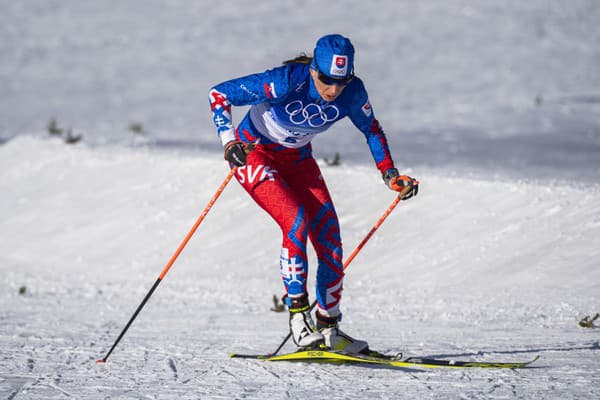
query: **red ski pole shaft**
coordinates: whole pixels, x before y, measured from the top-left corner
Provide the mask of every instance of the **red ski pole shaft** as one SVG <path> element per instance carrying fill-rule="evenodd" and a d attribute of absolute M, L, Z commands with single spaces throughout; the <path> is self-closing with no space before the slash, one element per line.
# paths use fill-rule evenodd
<path fill-rule="evenodd" d="M 230 171 L 199 217 L 178 248 L 169 261 L 158 278 L 162 280 L 176 260 L 195 232 L 203 221 L 210 210 L 220 196 L 223 191 L 235 173 L 238 167 L 233 167 Z"/>
<path fill-rule="evenodd" d="M 368 241 L 379 228 L 385 220 L 397 205 L 401 201 L 403 197 L 412 187 L 408 187 L 400 193 L 379 219 L 369 232 L 354 250 L 346 260 L 343 265 L 343 269 L 345 270 Z"/>
<path fill-rule="evenodd" d="M 237 167 L 233 167 L 230 171 L 197 220 L 180 245 L 164 268 L 156 281 L 144 298 L 108 352 L 105 357 L 96 361 L 98 363 L 105 363 L 125 334 L 165 276 L 183 250 L 202 222 L 237 170 Z"/>

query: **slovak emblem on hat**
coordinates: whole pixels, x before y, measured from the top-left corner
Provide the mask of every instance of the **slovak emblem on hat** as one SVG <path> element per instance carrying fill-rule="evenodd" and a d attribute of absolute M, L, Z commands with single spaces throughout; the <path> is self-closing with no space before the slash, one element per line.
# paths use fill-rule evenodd
<path fill-rule="evenodd" d="M 348 57 L 345 55 L 341 55 L 333 54 L 332 59 L 330 71 L 330 76 L 337 76 L 346 77 L 347 75 L 347 71 Z"/>

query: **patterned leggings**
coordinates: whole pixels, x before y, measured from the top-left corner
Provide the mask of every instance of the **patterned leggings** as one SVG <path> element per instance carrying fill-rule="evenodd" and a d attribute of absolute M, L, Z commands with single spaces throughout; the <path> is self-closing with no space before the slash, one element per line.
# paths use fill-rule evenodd
<path fill-rule="evenodd" d="M 288 296 L 292 298 L 299 297 L 307 292 L 307 279 L 308 265 L 306 244 L 309 237 L 317 255 L 318 265 L 316 277 L 316 294 L 319 312 L 324 316 L 336 317 L 340 314 L 339 305 L 343 284 L 342 248 L 338 218 L 328 190 L 319 168 L 311 153 L 310 145 L 297 149 L 288 149 L 278 145 L 265 144 L 259 145 L 248 155 L 246 166 L 237 169 L 236 178 L 257 204 L 265 210 L 280 226 L 283 238 L 280 259 L 281 274 Z"/>

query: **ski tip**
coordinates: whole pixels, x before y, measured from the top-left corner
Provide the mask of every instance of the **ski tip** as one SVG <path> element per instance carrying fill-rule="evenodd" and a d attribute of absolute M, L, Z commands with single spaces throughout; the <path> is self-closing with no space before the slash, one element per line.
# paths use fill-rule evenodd
<path fill-rule="evenodd" d="M 96 364 L 105 364 L 106 362 L 106 360 L 104 359 L 98 359 L 97 361 L 96 359 Z"/>
<path fill-rule="evenodd" d="M 540 355 L 536 355 L 535 358 L 529 363 L 532 363 L 540 359 L 541 357 Z"/>

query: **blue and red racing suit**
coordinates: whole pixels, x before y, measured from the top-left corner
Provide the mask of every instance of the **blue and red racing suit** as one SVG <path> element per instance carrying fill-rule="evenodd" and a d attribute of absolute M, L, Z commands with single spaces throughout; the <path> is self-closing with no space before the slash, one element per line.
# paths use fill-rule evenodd
<path fill-rule="evenodd" d="M 209 100 L 214 122 L 223 144 L 236 140 L 255 144 L 255 149 L 248 155 L 246 165 L 237 169 L 236 179 L 250 195 L 280 226 L 283 236 L 280 260 L 281 274 L 288 296 L 292 298 L 301 296 L 307 292 L 307 277 L 308 265 L 306 247 L 309 237 L 319 259 L 316 280 L 316 295 L 319 312 L 326 317 L 336 317 L 340 314 L 339 305 L 343 286 L 342 247 L 338 218 L 328 190 L 317 164 L 313 157 L 310 142 L 318 134 L 325 131 L 335 122 L 347 116 L 364 135 L 378 168 L 382 173 L 394 167 L 384 132 L 375 117 L 362 81 L 355 77 L 334 101 L 326 102 L 320 97 L 309 72 L 309 64 L 293 63 L 259 73 L 223 82 L 209 91 Z M 235 131 L 232 121 L 231 105 L 238 106 L 252 105 Z"/>

